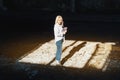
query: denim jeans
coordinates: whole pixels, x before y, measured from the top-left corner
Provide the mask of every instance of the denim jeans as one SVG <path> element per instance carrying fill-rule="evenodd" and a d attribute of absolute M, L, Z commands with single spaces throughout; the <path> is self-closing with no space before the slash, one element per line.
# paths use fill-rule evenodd
<path fill-rule="evenodd" d="M 60 40 L 56 42 L 57 49 L 56 52 L 56 60 L 58 60 L 60 62 L 62 51 L 62 46 L 63 40 Z"/>

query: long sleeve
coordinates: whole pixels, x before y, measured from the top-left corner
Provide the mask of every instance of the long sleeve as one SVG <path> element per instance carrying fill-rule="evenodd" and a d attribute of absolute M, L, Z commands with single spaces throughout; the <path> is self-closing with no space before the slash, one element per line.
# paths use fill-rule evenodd
<path fill-rule="evenodd" d="M 54 35 L 57 37 L 62 37 L 63 35 L 62 31 L 55 25 L 54 30 Z"/>
<path fill-rule="evenodd" d="M 58 41 L 64 38 L 62 30 L 63 30 L 62 26 L 57 24 L 55 24 L 54 27 L 54 31 L 55 41 Z"/>

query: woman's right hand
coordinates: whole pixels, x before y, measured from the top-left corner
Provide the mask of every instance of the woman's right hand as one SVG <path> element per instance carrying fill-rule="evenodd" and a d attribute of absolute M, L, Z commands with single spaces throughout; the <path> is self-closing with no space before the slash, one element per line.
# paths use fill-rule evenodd
<path fill-rule="evenodd" d="M 62 33 L 65 34 L 66 34 L 67 30 L 66 30 Z"/>
<path fill-rule="evenodd" d="M 63 28 L 63 34 L 66 34 L 67 30 L 67 27 Z"/>

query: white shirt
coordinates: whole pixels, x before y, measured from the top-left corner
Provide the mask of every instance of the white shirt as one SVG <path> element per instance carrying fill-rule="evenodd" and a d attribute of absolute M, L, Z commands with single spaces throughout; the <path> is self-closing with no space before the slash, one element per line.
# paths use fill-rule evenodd
<path fill-rule="evenodd" d="M 63 37 L 63 31 L 62 33 L 63 29 L 63 25 L 59 25 L 58 23 L 54 25 L 54 32 L 55 42 L 56 42 L 60 40 L 65 39 L 64 35 Z"/>

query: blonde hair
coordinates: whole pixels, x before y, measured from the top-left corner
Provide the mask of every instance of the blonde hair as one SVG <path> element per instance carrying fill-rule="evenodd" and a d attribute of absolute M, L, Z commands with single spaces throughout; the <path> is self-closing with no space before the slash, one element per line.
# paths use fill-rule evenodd
<path fill-rule="evenodd" d="M 62 26 L 63 24 L 63 20 L 62 16 L 60 15 L 58 15 L 57 17 L 56 15 L 55 24 L 57 24 L 59 18 L 61 18 L 62 20 Z"/>

